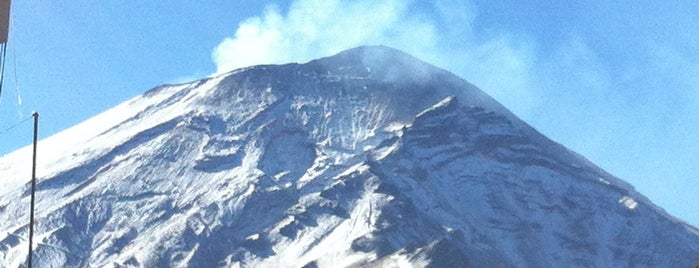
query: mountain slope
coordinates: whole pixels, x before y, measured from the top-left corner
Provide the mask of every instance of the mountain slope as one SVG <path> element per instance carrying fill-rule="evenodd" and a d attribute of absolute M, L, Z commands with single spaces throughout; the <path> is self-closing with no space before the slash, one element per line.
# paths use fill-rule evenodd
<path fill-rule="evenodd" d="M 255 66 L 189 84 L 161 86 L 40 143 L 41 161 L 38 186 L 36 262 L 43 267 L 164 267 L 175 266 L 208 267 L 223 266 L 300 267 L 383 266 L 404 265 L 440 267 L 460 266 L 495 267 L 624 266 L 689 267 L 699 250 L 699 231 L 663 212 L 631 187 L 576 154 L 541 135 L 475 87 L 452 74 L 387 47 L 362 47 L 303 64 Z M 0 199 L 0 261 L 6 267 L 19 267 L 26 259 L 28 185 L 23 175 L 28 148 L 0 158 L 0 176 L 7 177 Z"/>

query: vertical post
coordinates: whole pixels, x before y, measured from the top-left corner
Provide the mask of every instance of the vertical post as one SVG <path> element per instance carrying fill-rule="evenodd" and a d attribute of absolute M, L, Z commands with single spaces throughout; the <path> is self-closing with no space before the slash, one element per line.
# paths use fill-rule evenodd
<path fill-rule="evenodd" d="M 33 141 L 33 153 L 32 170 L 31 193 L 30 217 L 29 230 L 29 242 L 28 263 L 28 267 L 32 268 L 33 242 L 34 220 L 35 194 L 36 180 L 36 168 L 37 150 L 38 122 L 39 114 L 35 110 L 32 114 L 34 118 Z"/>

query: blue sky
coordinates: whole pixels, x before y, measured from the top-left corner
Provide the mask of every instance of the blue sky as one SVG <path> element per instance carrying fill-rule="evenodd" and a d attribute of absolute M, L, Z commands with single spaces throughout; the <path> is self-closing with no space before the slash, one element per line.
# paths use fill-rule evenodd
<path fill-rule="evenodd" d="M 694 207 L 699 201 L 699 139 L 696 134 L 699 121 L 699 5 L 694 1 L 563 1 L 543 0 L 523 1 L 507 0 L 438 1 L 301 0 L 276 2 L 248 1 L 142 1 L 138 3 L 118 1 L 30 1 L 14 1 L 5 83 L 0 104 L 0 131 L 30 116 L 32 109 L 41 112 L 41 136 L 45 138 L 160 84 L 182 82 L 252 64 L 303 61 L 332 54 L 359 45 L 381 44 L 396 47 L 453 72 L 477 85 L 547 136 L 582 154 L 613 174 L 633 184 L 641 192 L 674 215 L 699 226 L 699 214 Z M 0 155 L 31 142 L 31 124 L 25 122 L 13 130 L 0 134 Z"/>

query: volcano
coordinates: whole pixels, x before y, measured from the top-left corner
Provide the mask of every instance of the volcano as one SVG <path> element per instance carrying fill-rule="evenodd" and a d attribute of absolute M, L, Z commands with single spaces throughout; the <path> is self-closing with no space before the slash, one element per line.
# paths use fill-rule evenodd
<path fill-rule="evenodd" d="M 454 75 L 397 50 L 381 46 L 353 48 L 333 56 L 298 64 L 252 66 L 191 83 L 160 86 L 39 143 L 34 263 L 42 267 L 690 267 L 699 252 L 699 230 L 668 214 L 626 183 L 536 131 L 473 85 Z M 24 148 L 0 158 L 0 267 L 24 267 L 27 256 L 29 181 L 27 159 L 31 159 L 31 148 Z"/>

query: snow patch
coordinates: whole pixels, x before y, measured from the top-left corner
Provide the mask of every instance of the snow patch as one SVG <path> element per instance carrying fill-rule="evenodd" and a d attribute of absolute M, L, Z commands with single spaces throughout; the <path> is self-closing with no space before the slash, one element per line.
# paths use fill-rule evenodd
<path fill-rule="evenodd" d="M 627 196 L 623 196 L 618 202 L 624 205 L 624 206 L 630 210 L 633 210 L 637 208 L 638 204 L 632 197 Z"/>
<path fill-rule="evenodd" d="M 611 185 L 610 181 L 607 180 L 601 177 L 597 179 L 599 180 L 598 181 L 603 184 L 607 185 Z"/>
<path fill-rule="evenodd" d="M 431 107 L 426 109 L 419 113 L 418 113 L 416 117 L 420 117 L 430 112 L 438 109 L 445 106 L 454 100 L 454 96 L 448 96 L 440 101 L 436 104 Z"/>

